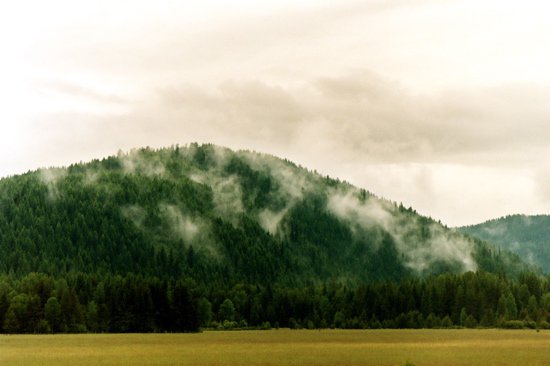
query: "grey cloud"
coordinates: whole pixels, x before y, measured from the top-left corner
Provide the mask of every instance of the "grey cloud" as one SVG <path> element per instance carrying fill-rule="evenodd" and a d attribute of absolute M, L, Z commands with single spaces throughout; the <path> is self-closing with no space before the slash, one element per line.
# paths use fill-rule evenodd
<path fill-rule="evenodd" d="M 544 172 L 548 164 L 550 132 L 546 124 L 550 111 L 541 101 L 550 96 L 546 87 L 531 88 L 525 85 L 510 85 L 487 89 L 446 91 L 435 96 L 414 94 L 399 84 L 367 70 L 355 70 L 341 76 L 318 77 L 295 86 L 257 81 L 225 81 L 214 87 L 171 84 L 158 88 L 156 96 L 132 104 L 127 114 L 95 115 L 80 113 L 63 113 L 47 116 L 35 124 L 33 131 L 34 161 L 41 165 L 64 165 L 79 161 L 115 154 L 118 150 L 146 146 L 158 147 L 195 141 L 260 151 L 291 159 L 308 167 L 339 178 L 355 177 L 352 182 L 368 189 L 383 186 L 383 192 L 388 198 L 402 200 L 426 213 L 443 219 L 448 223 L 465 223 L 490 217 L 473 216 L 464 202 L 449 203 L 450 196 L 448 188 L 438 186 L 437 174 L 449 174 L 437 166 L 449 165 L 483 167 L 503 167 L 508 172 L 519 169 L 521 175 L 533 170 L 534 194 L 526 187 L 511 204 L 510 199 L 495 216 L 524 210 L 518 206 L 523 200 L 538 199 L 531 205 L 541 211 L 541 200 L 550 201 L 549 182 Z M 418 166 L 412 171 L 419 179 L 399 175 L 411 173 L 403 168 L 392 176 L 368 181 L 381 165 Z M 234 184 L 224 185 L 219 183 L 219 197 L 232 196 L 235 207 L 220 207 L 221 210 L 238 212 L 240 199 Z M 271 230 L 277 227 L 280 211 L 262 213 L 265 227 Z M 483 194 L 475 195 L 480 204 L 497 206 L 497 196 L 488 191 L 483 204 Z M 493 181 L 488 187 L 502 186 L 503 194 L 507 187 L 518 189 L 517 185 Z M 484 175 L 462 177 L 456 174 L 452 178 L 474 180 L 492 178 Z M 462 211 L 448 214 L 450 206 Z M 461 184 L 457 182 L 451 189 L 458 192 Z M 422 172 L 417 169 L 430 165 L 434 167 Z M 58 156 L 64 159 L 52 161 L 51 156 Z M 342 168 L 348 163 L 353 171 Z M 475 188 L 465 182 L 462 187 Z"/>
<path fill-rule="evenodd" d="M 270 139 L 275 135 L 283 138 L 289 134 L 296 124 L 306 117 L 306 110 L 296 98 L 281 87 L 272 86 L 259 82 L 238 83 L 234 82 L 224 82 L 215 91 L 209 92 L 196 88 L 185 87 L 181 89 L 169 88 L 159 91 L 162 99 L 182 114 L 182 121 L 190 119 L 204 121 L 220 129 L 249 135 L 256 137 Z"/>
<path fill-rule="evenodd" d="M 18 106 L 8 106 L 18 119 L 16 128 L 4 128 L 4 174 L 92 159 L 143 146 L 157 147 L 196 141 L 266 152 L 285 157 L 332 176 L 360 177 L 352 182 L 367 188 L 379 186 L 389 198 L 417 197 L 408 202 L 428 214 L 462 210 L 461 223 L 471 222 L 473 213 L 459 197 L 467 192 L 485 212 L 495 212 L 495 216 L 516 211 L 541 211 L 550 200 L 548 176 L 550 95 L 547 61 L 544 6 L 503 5 L 495 14 L 495 5 L 449 0 L 345 1 L 321 4 L 253 5 L 258 12 L 241 11 L 228 3 L 201 18 L 189 17 L 187 1 L 160 5 L 148 0 L 135 5 L 129 14 L 124 5 L 68 7 L 63 14 L 27 18 L 13 30 L 25 30 L 13 43 L 23 54 L 13 76 L 9 75 L 4 93 L 25 89 Z M 266 227 L 275 227 L 279 212 L 264 213 Z M 483 169 L 497 167 L 507 174 L 482 175 Z M 495 84 L 515 80 L 537 80 L 533 83 Z M 427 166 L 432 176 L 415 172 Z M 441 166 L 455 165 L 454 174 Z M 387 171 L 396 166 L 400 167 L 388 178 Z M 220 186 L 222 192 L 238 194 Z M 508 190 L 517 193 L 509 200 Z M 38 78 L 38 84 L 26 85 Z"/>
<path fill-rule="evenodd" d="M 35 87 L 41 90 L 54 92 L 64 94 L 75 97 L 80 97 L 103 103 L 116 104 L 127 104 L 131 101 L 119 95 L 103 93 L 95 89 L 74 83 L 58 80 L 50 80 L 48 81 L 35 82 Z"/>
<path fill-rule="evenodd" d="M 257 82 L 247 83 L 230 82 L 213 91 L 198 88 L 164 89 L 161 94 L 165 104 L 176 111 L 183 120 L 196 119 L 215 128 L 211 134 L 228 133 L 250 139 L 275 142 L 281 145 L 307 144 L 308 149 L 315 149 L 317 141 L 323 141 L 324 146 L 319 146 L 323 153 L 338 150 L 337 154 L 348 159 L 352 157 L 363 157 L 373 162 L 461 162 L 467 159 L 482 159 L 484 154 L 498 154 L 522 146 L 545 148 L 550 132 L 543 123 L 550 114 L 546 107 L 534 108 L 531 98 L 539 100 L 550 93 L 546 89 L 527 93 L 507 86 L 496 90 L 448 92 L 436 97 L 412 94 L 398 85 L 370 72 L 359 70 L 342 77 L 320 78 L 298 88 L 275 86 Z"/>
<path fill-rule="evenodd" d="M 369 71 L 357 70 L 341 77 L 324 77 L 293 87 L 256 81 L 245 82 L 231 81 L 220 83 L 215 89 L 195 86 L 168 86 L 158 89 L 157 97 L 133 104 L 129 114 L 98 116 L 70 113 L 51 115 L 36 124 L 34 146 L 42 153 L 67 156 L 67 163 L 93 157 L 115 153 L 119 148 L 127 149 L 143 146 L 162 146 L 193 141 L 210 142 L 234 148 L 254 149 L 313 164 L 312 169 L 355 161 L 365 165 L 395 163 L 444 163 L 521 166 L 532 164 L 547 154 L 547 145 L 550 135 L 546 122 L 550 114 L 550 108 L 539 102 L 550 95 L 548 88 L 531 89 L 517 85 L 473 92 L 467 90 L 442 93 L 437 96 L 415 95 L 399 85 Z"/>
<path fill-rule="evenodd" d="M 327 78 L 320 78 L 314 82 L 315 86 L 325 95 L 329 98 L 335 100 L 342 100 L 350 102 L 372 103 L 380 101 L 387 102 L 387 99 L 392 99 L 399 95 L 401 91 L 398 83 L 392 83 L 375 74 L 367 70 L 358 70 L 346 76 Z"/>

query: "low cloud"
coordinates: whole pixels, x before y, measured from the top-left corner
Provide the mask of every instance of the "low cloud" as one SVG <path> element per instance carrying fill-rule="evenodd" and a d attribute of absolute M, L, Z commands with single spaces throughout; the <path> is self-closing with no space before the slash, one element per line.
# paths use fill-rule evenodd
<path fill-rule="evenodd" d="M 288 211 L 286 207 L 285 209 L 278 211 L 274 211 L 267 209 L 261 211 L 258 215 L 259 222 L 263 229 L 273 235 L 276 234 L 280 223 Z"/>
<path fill-rule="evenodd" d="M 118 157 L 126 174 L 133 174 L 137 173 L 151 177 L 156 176 L 163 176 L 166 171 L 164 164 L 161 160 L 161 157 L 157 155 L 151 154 L 151 156 L 145 156 L 138 150 L 133 150 L 126 154 L 119 153 Z"/>
<path fill-rule="evenodd" d="M 540 45 L 548 44 L 547 4 L 538 1 L 524 7 L 513 2 L 497 4 L 490 2 L 418 0 L 380 1 L 343 1 L 331 4 L 285 2 L 248 4 L 205 2 L 173 2 L 161 6 L 148 0 L 136 2 L 129 14 L 126 4 L 77 6 L 62 0 L 63 14 L 51 6 L 42 6 L 33 18 L 24 5 L 13 5 L 20 17 L 8 17 L 4 34 L 22 36 L 7 44 L 8 61 L 0 92 L 9 102 L 6 107 L 2 131 L 4 151 L 3 176 L 44 166 L 65 165 L 143 146 L 159 147 L 195 141 L 272 153 L 336 177 L 356 177 L 352 183 L 371 189 L 370 176 L 398 165 L 402 174 L 384 182 L 384 194 L 391 198 L 398 194 L 452 224 L 464 224 L 509 213 L 548 210 L 541 202 L 548 202 L 544 174 L 534 174 L 548 165 L 550 130 L 548 50 Z M 473 201 L 487 211 L 482 217 L 464 203 L 458 182 L 450 188 L 439 185 L 437 177 L 446 173 L 440 166 L 473 167 L 462 180 L 467 184 L 485 178 L 487 182 Z M 476 173 L 492 166 L 507 170 L 506 178 L 526 177 L 512 206 L 505 198 L 509 188 L 500 174 L 490 178 Z M 409 191 L 401 188 L 411 164 L 431 172 L 433 179 L 413 181 Z M 446 211 L 434 209 L 433 205 L 452 207 Z"/>
<path fill-rule="evenodd" d="M 276 234 L 280 223 L 286 214 L 304 197 L 304 193 L 311 191 L 314 187 L 316 177 L 297 167 L 289 164 L 277 158 L 263 154 L 259 154 L 241 153 L 240 156 L 247 161 L 251 168 L 264 173 L 271 177 L 273 181 L 272 194 L 275 201 L 284 204 L 270 207 L 264 209 L 257 215 L 260 223 L 264 229 L 272 234 Z"/>
<path fill-rule="evenodd" d="M 545 188 L 545 173 L 529 174 L 530 170 L 540 171 L 546 162 L 550 132 L 546 123 L 550 108 L 540 101 L 550 98 L 550 90 L 542 87 L 534 88 L 518 84 L 474 91 L 463 90 L 430 95 L 414 94 L 399 84 L 367 70 L 356 70 L 342 76 L 317 78 L 299 86 L 277 85 L 256 80 L 247 82 L 232 81 L 220 83 L 217 88 L 182 86 L 168 86 L 142 104 L 135 104 L 131 112 L 122 116 L 55 115 L 55 122 L 45 122 L 34 131 L 38 138 L 42 133 L 51 137 L 47 141 L 37 140 L 34 146 L 45 155 L 65 156 L 64 164 L 115 153 L 119 149 L 146 146 L 158 147 L 194 141 L 209 142 L 234 148 L 251 149 L 285 157 L 332 176 L 351 180 L 355 184 L 374 191 L 381 182 L 369 181 L 369 176 L 394 166 L 397 176 L 385 180 L 381 192 L 389 198 L 419 205 L 423 213 L 435 215 L 450 224 L 460 225 L 517 212 L 529 213 L 540 209 L 540 198 L 550 197 Z M 458 184 L 442 187 L 451 166 L 466 174 L 481 172 L 462 181 L 465 188 L 482 179 L 493 179 L 483 171 L 503 170 L 508 175 L 517 175 L 517 179 L 506 180 L 501 193 L 497 187 L 504 182 L 487 180 L 487 186 L 493 188 L 475 195 L 477 201 L 485 196 L 491 199 L 482 209 L 492 211 L 479 215 L 471 213 L 471 208 L 464 207 L 463 211 L 445 212 L 437 194 L 443 194 L 440 199 L 451 200 Z M 506 194 L 520 177 L 523 185 L 532 177 L 534 183 L 521 188 L 521 199 L 503 202 L 504 207 L 498 207 L 499 197 Z M 81 132 L 71 121 L 76 119 L 86 124 L 86 133 Z M 228 195 L 231 181 L 224 187 L 220 181 L 219 192 Z M 150 167 L 150 174 L 162 174 L 162 167 Z M 401 175 L 411 171 L 406 167 L 415 167 L 414 178 Z M 135 161 L 126 160 L 128 170 L 132 171 Z M 450 201 L 449 206 L 460 207 L 463 203 Z M 431 207 L 426 198 L 441 207 Z M 409 188 L 402 187 L 402 182 L 411 182 Z M 90 139 L 99 143 L 91 149 Z M 233 189 L 232 196 L 238 196 L 238 192 Z M 301 186 L 293 183 L 289 188 Z M 239 209 L 238 205 L 227 210 Z"/>
<path fill-rule="evenodd" d="M 200 225 L 193 218 L 189 216 L 184 214 L 177 206 L 171 205 L 160 205 L 161 213 L 166 219 L 174 234 L 185 241 L 185 243 L 192 243 L 195 238 L 199 233 L 200 229 Z"/>
<path fill-rule="evenodd" d="M 498 153 L 510 151 L 511 163 L 522 163 L 537 149 L 544 148 L 550 133 L 545 124 L 550 108 L 543 103 L 532 102 L 550 97 L 550 88 L 529 88 L 524 85 L 510 85 L 478 91 L 448 91 L 435 96 L 414 95 L 398 84 L 366 70 L 357 70 L 345 76 L 315 79 L 299 88 L 271 85 L 257 81 L 242 83 L 232 82 L 223 84 L 216 90 L 185 87 L 164 89 L 160 95 L 164 105 L 181 116 L 180 121 L 192 120 L 211 126 L 213 131 L 236 134 L 238 138 L 277 142 L 280 146 L 304 144 L 314 154 L 331 152 L 344 157 L 359 156 L 378 162 L 473 162 L 478 159 L 494 159 Z M 522 146 L 529 146 L 515 157 L 512 152 Z M 318 146 L 316 141 L 323 141 L 324 147 Z"/>
<path fill-rule="evenodd" d="M 405 265 L 419 273 L 430 269 L 434 264 L 443 262 L 452 265 L 458 265 L 464 271 L 474 271 L 477 267 L 476 263 L 472 256 L 473 248 L 471 243 L 460 235 L 450 232 L 438 223 L 432 222 L 421 223 L 419 217 L 406 216 L 397 210 L 395 206 L 388 202 L 374 197 L 369 197 L 363 202 L 359 199 L 357 191 L 351 190 L 347 192 L 335 191 L 330 195 L 327 208 L 337 216 L 360 228 L 368 229 L 375 227 L 381 227 L 392 236 L 396 245 L 396 249 L 405 260 Z"/>
<path fill-rule="evenodd" d="M 190 179 L 198 183 L 205 184 L 211 188 L 213 195 L 213 199 L 214 209 L 217 214 L 228 219 L 236 223 L 239 215 L 244 212 L 243 200 L 241 186 L 238 177 L 233 175 L 228 176 L 221 173 L 222 165 L 208 170 L 201 170 L 197 169 L 190 174 Z"/>
<path fill-rule="evenodd" d="M 143 225 L 145 220 L 147 216 L 147 211 L 142 207 L 138 205 L 129 205 L 121 208 L 122 216 L 128 219 L 137 227 L 142 230 L 145 229 Z"/>
<path fill-rule="evenodd" d="M 41 169 L 39 172 L 39 176 L 43 184 L 45 184 L 47 188 L 47 196 L 48 200 L 52 202 L 57 200 L 59 197 L 59 193 L 58 184 L 61 180 L 67 176 L 67 170 L 60 168 L 50 168 L 46 169 Z"/>

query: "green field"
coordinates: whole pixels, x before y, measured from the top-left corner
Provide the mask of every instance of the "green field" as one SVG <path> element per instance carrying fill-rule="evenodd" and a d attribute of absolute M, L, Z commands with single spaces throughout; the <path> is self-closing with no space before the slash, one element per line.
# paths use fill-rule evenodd
<path fill-rule="evenodd" d="M 497 330 L 293 330 L 206 332 L 198 334 L 62 335 L 0 335 L 0 365 L 44 365 L 68 366 L 87 365 L 303 365 L 403 365 L 407 364 L 422 365 L 550 365 L 550 332 Z"/>

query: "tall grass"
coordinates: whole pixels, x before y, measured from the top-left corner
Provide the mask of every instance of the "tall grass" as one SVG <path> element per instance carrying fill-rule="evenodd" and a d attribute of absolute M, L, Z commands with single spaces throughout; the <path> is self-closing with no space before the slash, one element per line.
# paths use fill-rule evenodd
<path fill-rule="evenodd" d="M 550 365 L 550 332 L 527 330 L 356 330 L 272 330 L 268 331 L 206 332 L 198 334 L 168 334 L 42 335 L 0 336 L 0 365 L 31 366 L 77 366 L 81 365 L 124 366 L 149 366 L 218 365 L 222 366 L 245 365 L 325 365 L 329 366 L 376 365 Z"/>

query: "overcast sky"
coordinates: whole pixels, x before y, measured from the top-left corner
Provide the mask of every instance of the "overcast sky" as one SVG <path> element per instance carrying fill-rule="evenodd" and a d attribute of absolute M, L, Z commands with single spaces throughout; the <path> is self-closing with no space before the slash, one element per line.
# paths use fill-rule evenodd
<path fill-rule="evenodd" d="M 391 200 L 404 203 L 451 226 L 476 223 L 510 213 L 550 213 L 550 22 L 550 3 L 539 1 L 454 1 L 450 0 L 338 1 L 225 1 L 219 0 L 183 1 L 137 0 L 127 1 L 23 0 L 2 4 L 0 11 L 0 176 L 6 176 L 42 167 L 90 160 L 139 146 L 158 147 L 197 141 L 267 152 L 352 183 Z"/>

